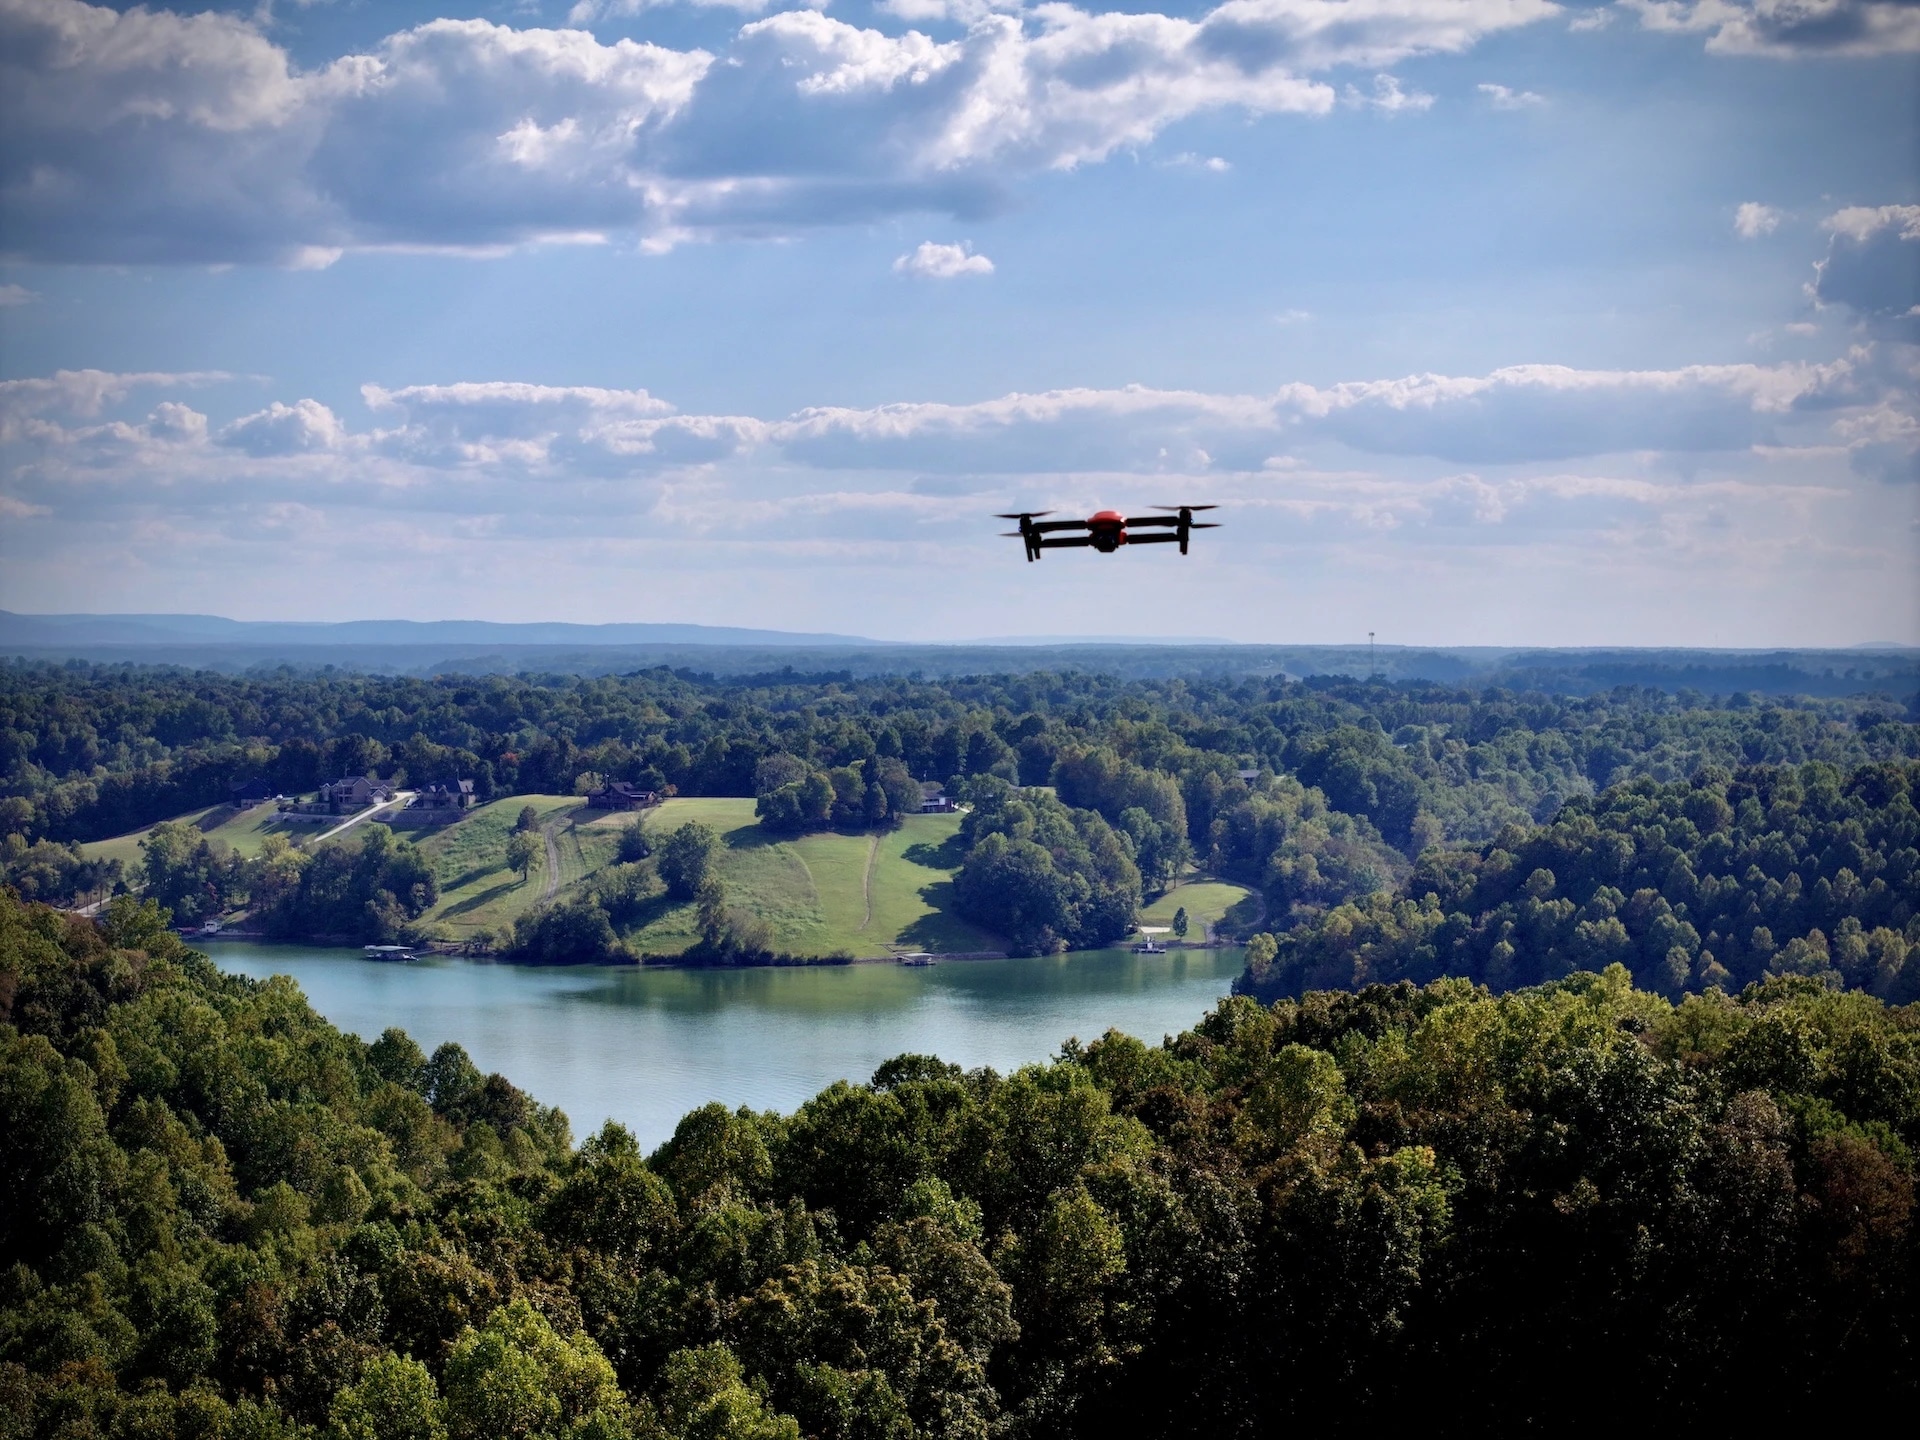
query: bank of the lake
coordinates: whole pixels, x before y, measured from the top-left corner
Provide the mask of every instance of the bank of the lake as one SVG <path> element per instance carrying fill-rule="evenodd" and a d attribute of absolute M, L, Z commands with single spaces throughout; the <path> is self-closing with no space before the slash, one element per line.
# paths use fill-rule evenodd
<path fill-rule="evenodd" d="M 928 967 L 845 965 L 725 970 L 643 967 L 536 968 L 436 957 L 402 965 L 367 961 L 358 951 L 213 939 L 201 945 L 224 970 L 253 976 L 290 975 L 328 1020 L 367 1039 L 398 1025 L 428 1050 L 449 1039 L 464 1045 L 483 1069 L 500 1071 L 543 1102 L 564 1108 L 581 1137 L 610 1117 L 628 1125 L 648 1148 L 666 1138 L 681 1115 L 710 1100 L 788 1111 L 836 1079 L 865 1080 L 882 1060 L 905 1051 L 933 1053 L 960 1065 L 1009 1068 L 1048 1057 L 1070 1036 L 1089 1040 L 1114 1027 L 1153 1042 L 1189 1027 L 1229 990 L 1243 963 L 1239 949 L 1187 950 L 1149 956 L 1114 950 L 1025 959 L 951 961 Z"/>

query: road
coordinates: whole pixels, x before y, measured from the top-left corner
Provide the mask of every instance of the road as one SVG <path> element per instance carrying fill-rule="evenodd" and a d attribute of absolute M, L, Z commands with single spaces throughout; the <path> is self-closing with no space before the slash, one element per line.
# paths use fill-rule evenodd
<path fill-rule="evenodd" d="M 306 842 L 316 845 L 334 837 L 357 825 L 393 808 L 402 807 L 412 798 L 415 792 L 409 791 L 399 791 L 390 801 L 370 807 L 354 815 L 339 825 Z"/>
<path fill-rule="evenodd" d="M 546 871 L 544 892 L 542 898 L 542 903 L 549 903 L 555 898 L 560 882 L 560 856 L 552 826 L 542 826 L 541 835 L 544 843 L 546 859 Z"/>

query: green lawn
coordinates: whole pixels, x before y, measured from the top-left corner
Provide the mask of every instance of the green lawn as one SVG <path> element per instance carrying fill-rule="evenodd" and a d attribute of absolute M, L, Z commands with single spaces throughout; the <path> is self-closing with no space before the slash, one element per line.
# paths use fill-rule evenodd
<path fill-rule="evenodd" d="M 794 954 L 822 955 L 845 951 L 861 957 L 880 956 L 901 948 L 950 952 L 1000 949 L 1002 941 L 948 913 L 952 877 L 960 858 L 953 844 L 962 817 L 955 815 L 912 816 L 898 830 L 877 836 L 825 833 L 784 840 L 763 833 L 754 820 L 751 799 L 672 799 L 647 815 L 648 829 L 659 836 L 695 819 L 712 827 L 724 840 L 717 871 L 731 902 L 749 909 L 772 925 L 777 947 Z M 627 937 L 639 954 L 670 955 L 684 951 L 698 936 L 692 905 L 679 905 L 665 911 Z"/>
<path fill-rule="evenodd" d="M 441 899 L 422 921 L 460 940 L 484 929 L 503 935 L 517 916 L 538 904 L 547 886 L 544 846 L 525 882 L 506 866 L 506 845 L 522 808 L 531 804 L 545 824 L 553 825 L 561 863 L 562 889 L 611 860 L 618 833 L 605 830 L 605 858 L 589 863 L 588 855 L 599 853 L 598 837 L 583 844 L 572 824 L 575 813 L 592 816 L 577 796 L 515 795 L 478 807 L 463 820 L 435 829 L 408 829 L 398 832 L 416 843 L 434 866 Z"/>
<path fill-rule="evenodd" d="M 656 838 L 694 819 L 713 827 L 724 843 L 717 870 L 732 903 L 750 909 L 773 925 L 777 947 L 794 954 L 878 956 L 902 949 L 957 952 L 1001 949 L 1002 941 L 951 914 L 952 877 L 959 865 L 959 815 L 910 816 L 899 829 L 879 835 L 824 833 L 783 840 L 760 831 L 751 798 L 674 798 L 642 816 Z M 506 866 L 506 844 L 523 806 L 531 805 L 553 832 L 560 861 L 560 898 L 616 860 L 619 835 L 634 815 L 591 810 L 576 796 L 519 796 L 497 800 L 444 827 L 398 826 L 395 833 L 419 846 L 434 868 L 441 896 L 422 922 L 452 939 L 465 939 L 484 929 L 504 938 L 516 918 L 539 904 L 546 892 L 547 868 L 544 847 L 525 882 Z M 243 813 L 224 805 L 178 817 L 246 854 L 256 854 L 267 833 L 311 839 L 320 826 L 283 826 L 271 804 Z M 698 938 L 692 904 L 667 907 L 627 937 L 642 954 L 677 955 Z M 118 855 L 129 868 L 139 863 L 143 830 L 82 847 L 91 855 Z"/>
<path fill-rule="evenodd" d="M 1251 899 L 1255 893 L 1241 885 L 1209 880 L 1202 880 L 1177 886 L 1142 911 L 1140 923 L 1145 926 L 1171 926 L 1175 911 L 1183 907 L 1188 911 L 1190 926 L 1188 938 L 1197 940 L 1203 937 L 1206 927 L 1219 922 L 1236 906 Z"/>
<path fill-rule="evenodd" d="M 188 824 L 245 856 L 257 855 L 268 834 L 279 834 L 294 842 L 318 833 L 321 827 L 285 824 L 274 804 L 270 803 L 239 811 L 225 803 L 172 818 L 174 823 Z M 141 847 L 152 826 L 102 841 L 84 843 L 81 848 L 90 858 L 119 858 L 129 872 L 142 861 Z"/>

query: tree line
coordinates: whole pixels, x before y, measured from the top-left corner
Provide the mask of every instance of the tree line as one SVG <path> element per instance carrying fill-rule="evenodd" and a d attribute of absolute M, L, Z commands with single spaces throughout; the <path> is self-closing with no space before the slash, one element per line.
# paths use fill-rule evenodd
<path fill-rule="evenodd" d="M 142 843 L 144 895 L 161 905 L 176 925 L 191 926 L 246 906 L 253 921 L 274 938 L 340 938 L 374 943 L 398 940 L 438 899 L 437 879 L 427 858 L 410 842 L 396 838 L 388 827 L 374 822 L 360 826 L 349 837 L 310 848 L 294 847 L 281 835 L 267 835 L 257 856 L 244 857 L 185 823 L 164 822 L 152 828 Z"/>
<path fill-rule="evenodd" d="M 1428 849 L 1402 884 L 1326 909 L 1285 934 L 1256 937 L 1241 988 L 1266 998 L 1303 989 L 1463 975 L 1500 990 L 1618 964 L 1627 967 L 1639 986 L 1671 996 L 1711 988 L 1733 992 L 1773 976 L 1799 976 L 1896 1000 L 1920 1000 L 1920 764 L 1887 762 L 1846 768 L 1814 761 L 1803 766 L 1706 767 L 1684 782 L 1635 781 L 1565 804 L 1550 825 L 1508 828 L 1485 846 Z"/>
<path fill-rule="evenodd" d="M 786 755 L 819 775 L 896 760 L 912 780 L 943 782 L 989 773 L 1025 786 L 1050 784 L 1063 756 L 1106 748 L 1129 763 L 1178 780 L 1190 813 L 1187 841 L 1204 853 L 1213 816 L 1192 787 L 1251 768 L 1294 777 L 1341 814 L 1364 819 L 1392 846 L 1414 852 L 1436 837 L 1488 840 L 1505 824 L 1545 821 L 1568 799 L 1640 775 L 1671 782 L 1701 767 L 1920 758 L 1920 728 L 1910 704 L 1879 697 L 1786 700 L 1682 695 L 1629 687 L 1591 696 L 1317 679 L 1130 680 L 1084 672 L 925 679 L 782 675 L 715 678 L 658 669 L 620 677 L 500 676 L 423 679 L 337 674 L 240 677 L 153 667 L 0 663 L 0 830 L 32 839 L 96 840 L 224 800 L 231 782 L 259 778 L 291 794 L 344 774 L 369 772 L 417 786 L 470 778 L 480 795 L 571 792 L 585 775 L 688 795 L 760 796 L 762 762 Z M 868 805 L 872 787 L 864 771 L 858 789 L 836 784 L 831 805 Z"/>
<path fill-rule="evenodd" d="M 242 1440 L 838 1440 L 1128 1435 L 1254 1437 L 1305 1424 L 1334 1433 L 1520 1431 L 1578 1405 L 1592 1419 L 1715 1430 L 1734 1414 L 1818 1427 L 1907 1413 L 1915 1396 L 1920 1227 L 1914 1225 L 1914 1148 L 1920 1145 L 1920 1013 L 1793 973 L 1673 1002 L 1614 965 L 1498 995 L 1462 977 L 1222 1004 L 1191 1031 L 1153 1046 L 1113 1032 L 1008 1075 L 901 1055 L 863 1084 L 837 1083 L 787 1115 L 699 1108 L 651 1153 L 613 1123 L 576 1145 L 566 1119 L 447 1044 L 428 1055 L 396 1029 L 367 1044 L 316 1017 L 291 982 L 225 976 L 166 931 L 157 906 L 116 899 L 99 925 L 0 896 L 0 1434 Z"/>

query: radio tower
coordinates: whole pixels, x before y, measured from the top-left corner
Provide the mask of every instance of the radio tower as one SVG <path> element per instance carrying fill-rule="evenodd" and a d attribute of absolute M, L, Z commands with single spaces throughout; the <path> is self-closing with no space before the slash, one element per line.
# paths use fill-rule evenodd
<path fill-rule="evenodd" d="M 1377 665 L 1375 659 L 1375 632 L 1369 631 L 1369 680 L 1378 679 Z"/>

